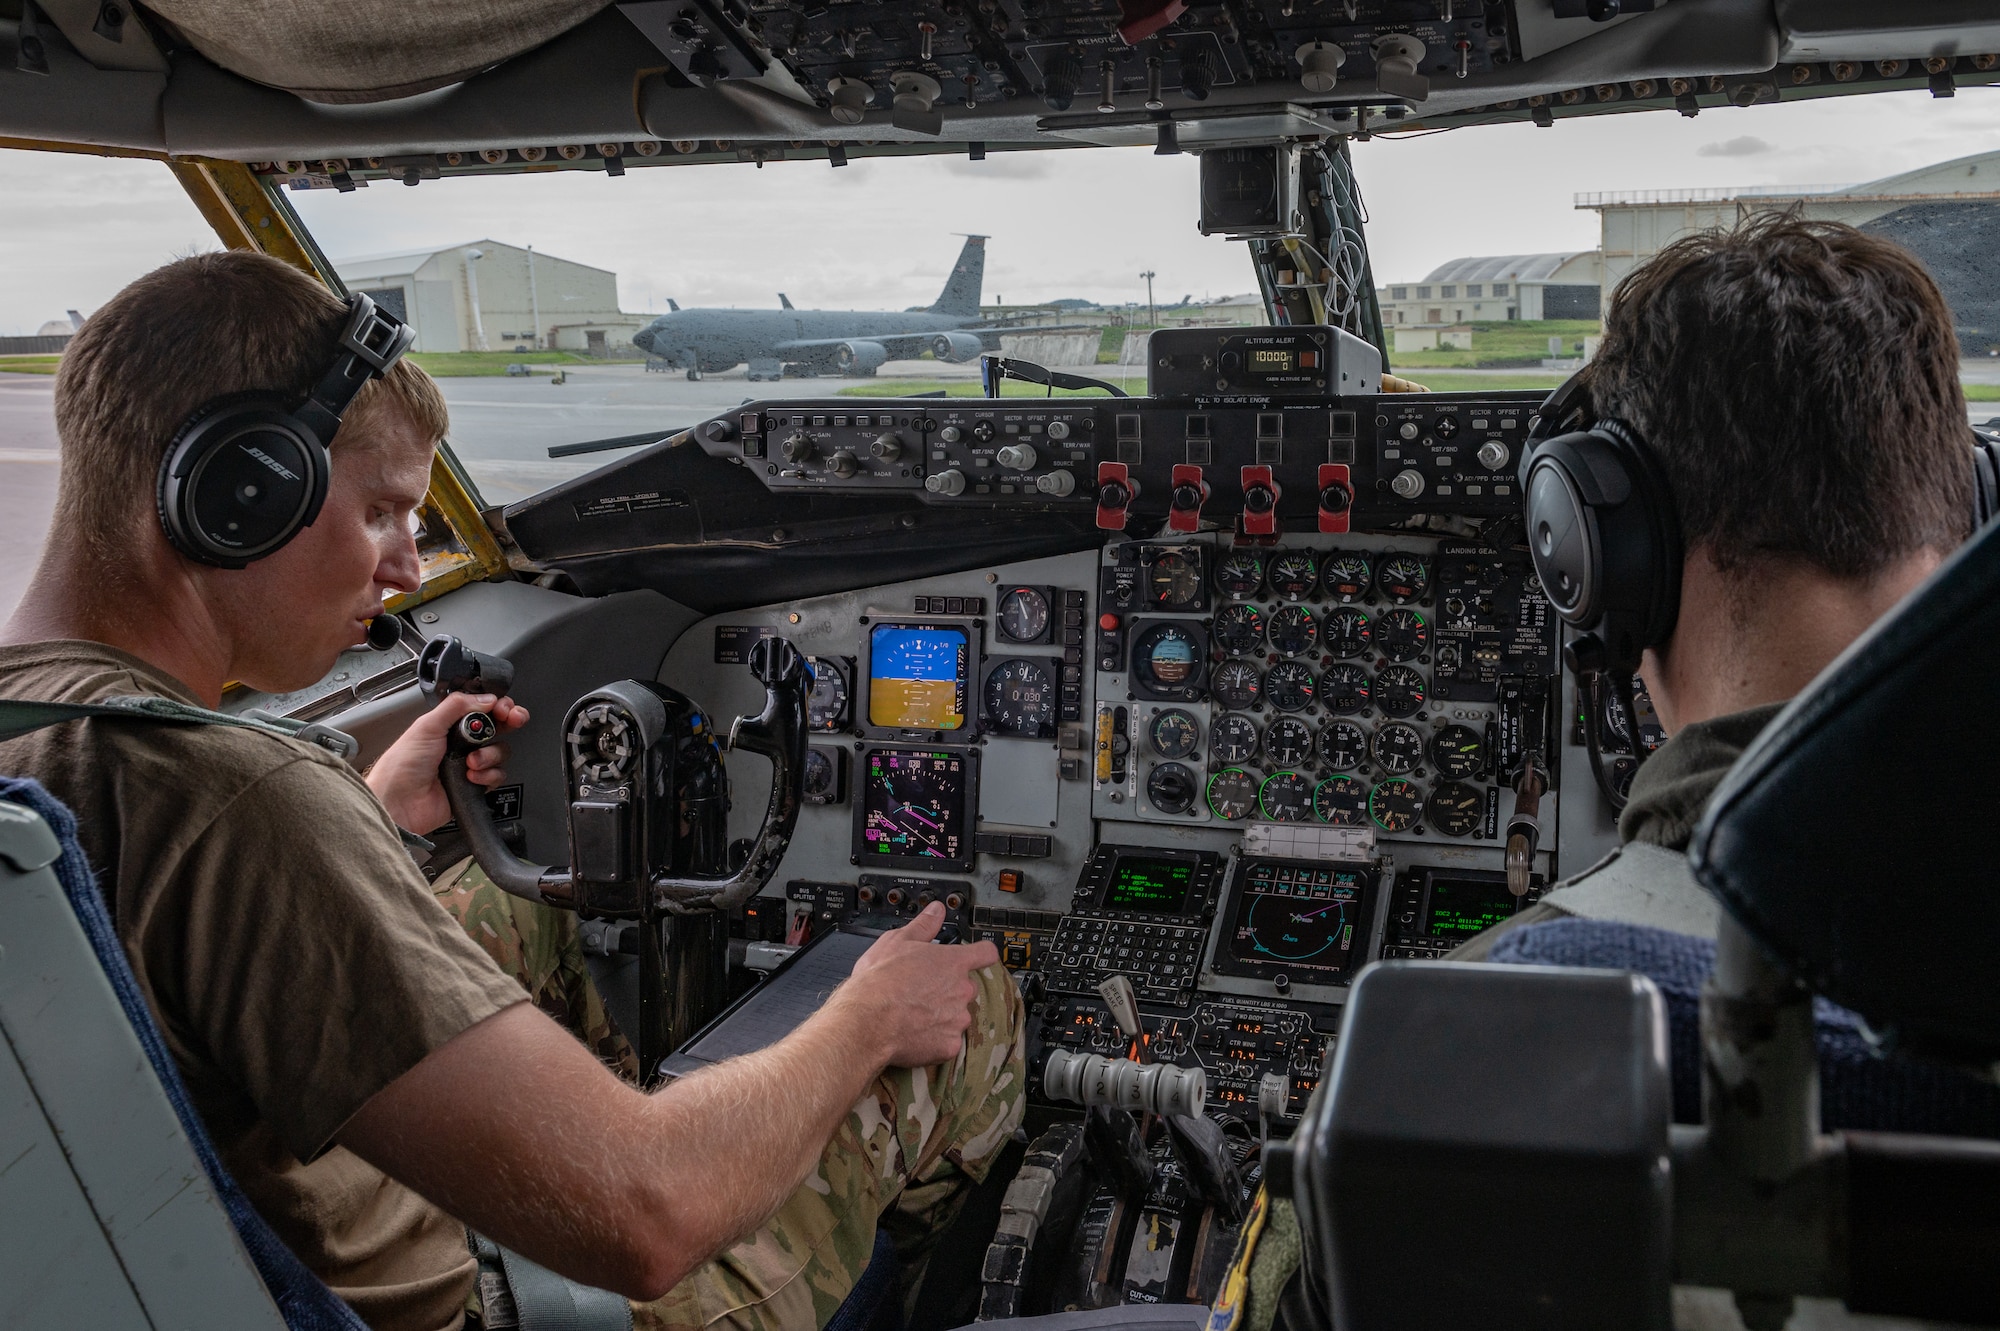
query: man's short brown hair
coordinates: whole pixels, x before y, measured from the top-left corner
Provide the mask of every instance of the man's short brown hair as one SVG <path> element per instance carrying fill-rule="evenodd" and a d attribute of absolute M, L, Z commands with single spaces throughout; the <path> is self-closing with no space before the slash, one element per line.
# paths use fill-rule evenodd
<path fill-rule="evenodd" d="M 131 522 L 154 522 L 157 468 L 183 420 L 211 399 L 239 392 L 270 391 L 300 402 L 332 362 L 346 316 L 345 303 L 312 277 L 278 260 L 249 251 L 225 251 L 179 259 L 135 280 L 92 316 L 66 349 L 55 384 L 54 403 L 61 458 L 56 527 L 90 543 L 93 555 L 115 559 L 131 551 Z M 448 410 L 433 380 L 406 359 L 358 393 L 334 442 L 336 450 L 357 436 L 351 426 L 385 404 L 399 405 L 432 441 L 447 433 Z"/>
<path fill-rule="evenodd" d="M 1587 383 L 1597 412 L 1627 421 L 1643 435 L 1664 467 L 1688 550 L 1706 547 L 1719 569 L 1735 573 L 1766 559 L 1797 560 L 1840 578 L 1868 578 L 1924 548 L 1947 552 L 1967 536 L 1971 518 L 1971 435 L 1959 376 L 1959 349 L 1950 310 L 1921 261 L 1898 245 L 1843 224 L 1765 213 L 1732 230 L 1705 232 L 1676 241 L 1618 285 Z"/>

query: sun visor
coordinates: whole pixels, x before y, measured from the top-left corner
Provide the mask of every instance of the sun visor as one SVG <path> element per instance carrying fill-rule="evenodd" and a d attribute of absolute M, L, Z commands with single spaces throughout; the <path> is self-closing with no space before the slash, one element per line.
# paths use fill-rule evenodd
<path fill-rule="evenodd" d="M 450 5 L 410 4 L 405 0 L 352 0 L 336 6 L 302 0 L 277 0 L 248 9 L 233 0 L 150 0 L 148 11 L 171 24 L 204 57 L 239 76 L 323 104 L 358 104 L 407 97 L 453 84 L 550 41 L 608 7 L 610 0 L 460 0 Z"/>

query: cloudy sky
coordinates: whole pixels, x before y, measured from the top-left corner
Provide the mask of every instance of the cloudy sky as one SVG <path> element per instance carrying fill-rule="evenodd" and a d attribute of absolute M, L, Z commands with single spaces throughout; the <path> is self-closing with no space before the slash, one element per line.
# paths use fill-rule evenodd
<path fill-rule="evenodd" d="M 1197 234 L 1195 158 L 1155 158 L 1146 150 L 1078 150 L 966 159 L 864 159 L 836 171 L 823 161 L 635 170 L 621 179 L 574 173 L 296 194 L 292 197 L 331 256 L 432 249 L 488 237 L 618 271 L 625 309 L 665 309 L 665 303 L 766 306 L 784 289 L 800 307 L 902 307 L 932 300 L 961 243 L 953 232 L 991 233 L 986 298 L 1019 302 L 1074 296 L 1109 301 L 1145 299 L 1141 270 L 1154 269 L 1161 301 L 1251 289 L 1241 249 Z M 1692 120 L 1661 111 L 1559 123 L 1548 130 L 1511 124 L 1355 145 L 1378 280 L 1409 280 L 1454 257 L 1594 247 L 1597 217 L 1572 206 L 1578 191 L 1859 182 L 2000 146 L 2000 91 L 1970 87 L 1948 101 L 1913 92 L 1707 112 Z M 71 307 L 89 312 L 136 274 L 189 250 L 213 247 L 214 239 L 163 167 L 148 163 L 0 151 L 0 335 L 30 333 Z"/>

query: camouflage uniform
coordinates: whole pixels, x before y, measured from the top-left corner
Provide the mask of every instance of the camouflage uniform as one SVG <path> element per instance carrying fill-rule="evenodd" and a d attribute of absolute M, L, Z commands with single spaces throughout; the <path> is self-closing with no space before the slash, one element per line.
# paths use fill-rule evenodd
<path fill-rule="evenodd" d="M 997 964 L 973 974 L 978 987 L 966 1046 L 950 1064 L 885 1071 L 838 1127 L 812 1174 L 762 1227 L 697 1270 L 659 1301 L 632 1305 L 638 1331 L 690 1331 L 719 1324 L 744 1331 L 799 1331 L 824 1325 L 848 1295 L 870 1257 L 878 1225 L 890 1233 L 902 1262 L 904 1290 L 913 1298 L 933 1242 L 954 1217 L 971 1185 L 983 1179 L 1021 1121 L 1025 1089 L 1022 1004 L 1010 975 Z M 633 1057 L 585 975 L 574 916 L 506 896 L 471 862 L 438 876 L 438 898 L 499 963 L 521 980 L 536 1001 L 610 1062 Z"/>

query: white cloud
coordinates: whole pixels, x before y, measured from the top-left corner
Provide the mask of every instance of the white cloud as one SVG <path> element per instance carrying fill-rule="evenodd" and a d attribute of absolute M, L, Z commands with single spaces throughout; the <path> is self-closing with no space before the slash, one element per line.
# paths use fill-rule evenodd
<path fill-rule="evenodd" d="M 1197 158 L 1134 149 L 919 158 L 857 158 L 840 170 L 819 159 L 700 167 L 634 167 L 623 179 L 573 171 L 290 195 L 329 254 L 414 250 L 487 236 L 618 271 L 628 309 L 701 304 L 771 307 L 780 289 L 801 306 L 899 309 L 933 299 L 961 243 L 954 232 L 990 233 L 986 294 L 1017 302 L 1075 295 L 1116 302 L 1144 300 L 1146 269 L 1165 298 L 1252 290 L 1244 247 L 1197 234 Z M 1578 191 L 1860 181 L 2000 146 L 1993 90 L 1968 87 L 1946 102 L 1918 92 L 1709 110 L 1693 121 L 1665 111 L 1563 121 L 1546 130 L 1522 122 L 1401 140 L 1379 137 L 1355 147 L 1377 280 L 1409 280 L 1456 256 L 1591 248 L 1598 242 L 1597 214 L 1573 207 Z M 0 334 L 29 332 L 72 307 L 90 311 L 130 278 L 213 236 L 160 164 L 0 150 Z M 1704 154 L 1705 147 L 1749 136 L 1772 146 L 1752 163 Z"/>
<path fill-rule="evenodd" d="M 1776 151 L 1775 145 L 1754 135 L 1744 135 L 1721 141 L 1705 144 L 1695 150 L 1698 157 L 1743 157 L 1767 155 Z"/>

